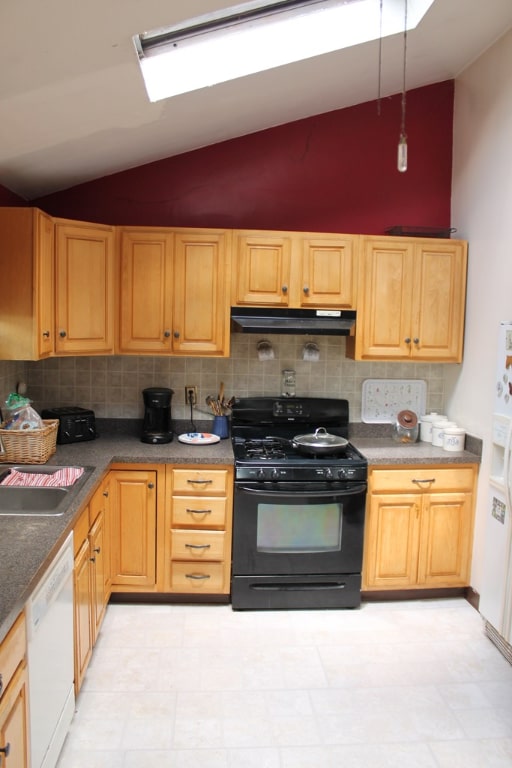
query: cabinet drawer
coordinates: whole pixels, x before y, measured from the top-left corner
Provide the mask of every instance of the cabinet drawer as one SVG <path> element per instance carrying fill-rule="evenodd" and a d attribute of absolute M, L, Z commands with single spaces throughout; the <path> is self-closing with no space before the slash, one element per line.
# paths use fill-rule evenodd
<path fill-rule="evenodd" d="M 217 528 L 222 528 L 225 526 L 226 514 L 226 500 L 223 498 L 172 497 L 172 511 L 171 515 L 172 527 Z"/>
<path fill-rule="evenodd" d="M 228 470 L 172 469 L 172 483 L 173 493 L 190 493 L 196 495 L 200 494 L 225 493 L 227 489 Z"/>
<path fill-rule="evenodd" d="M 171 583 L 173 592 L 190 593 L 199 593 L 222 592 L 224 588 L 224 567 L 222 563 L 198 563 L 192 562 L 188 563 L 178 562 L 171 563 Z"/>
<path fill-rule="evenodd" d="M 26 651 L 26 623 L 24 614 L 22 612 L 10 630 L 0 648 L 0 661 L 1 689 L 0 694 L 6 691 L 7 687 L 13 676 L 17 668 L 24 658 Z"/>
<path fill-rule="evenodd" d="M 220 561 L 224 559 L 225 534 L 221 532 L 210 531 L 206 532 L 198 531 L 181 531 L 172 531 L 171 556 L 173 560 L 189 560 Z"/>
<path fill-rule="evenodd" d="M 426 492 L 473 490 L 474 471 L 470 468 L 457 468 L 435 469 L 419 466 L 415 468 L 401 469 L 377 470 L 372 471 L 370 477 L 370 492 L 399 492 L 408 493 L 421 491 Z"/>

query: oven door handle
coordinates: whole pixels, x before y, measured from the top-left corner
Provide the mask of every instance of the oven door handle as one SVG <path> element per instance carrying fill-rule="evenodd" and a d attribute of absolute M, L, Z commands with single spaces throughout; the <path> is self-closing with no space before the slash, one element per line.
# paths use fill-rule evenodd
<path fill-rule="evenodd" d="M 285 497 L 288 499 L 293 495 L 301 496 L 307 498 L 338 497 L 343 497 L 366 493 L 367 487 L 366 483 L 355 483 L 348 488 L 343 490 L 335 489 L 322 491 L 318 490 L 297 490 L 296 488 L 288 490 L 269 490 L 258 487 L 237 486 L 236 490 L 242 492 L 257 495 L 262 495 L 276 497 Z"/>

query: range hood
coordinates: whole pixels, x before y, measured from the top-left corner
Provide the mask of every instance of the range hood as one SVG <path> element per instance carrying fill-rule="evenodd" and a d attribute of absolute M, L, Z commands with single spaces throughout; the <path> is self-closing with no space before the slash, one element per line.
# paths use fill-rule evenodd
<path fill-rule="evenodd" d="M 231 307 L 231 325 L 233 331 L 245 333 L 272 334 L 332 335 L 341 336 L 353 335 L 356 317 L 356 310 L 323 310 L 279 308 L 249 308 Z"/>

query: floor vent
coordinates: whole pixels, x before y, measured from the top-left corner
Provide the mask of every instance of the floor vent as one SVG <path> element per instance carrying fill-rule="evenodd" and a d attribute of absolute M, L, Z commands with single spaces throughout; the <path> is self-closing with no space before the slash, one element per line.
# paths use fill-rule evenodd
<path fill-rule="evenodd" d="M 489 622 L 484 622 L 484 630 L 486 634 L 510 664 L 512 664 L 512 647 L 497 631 Z"/>

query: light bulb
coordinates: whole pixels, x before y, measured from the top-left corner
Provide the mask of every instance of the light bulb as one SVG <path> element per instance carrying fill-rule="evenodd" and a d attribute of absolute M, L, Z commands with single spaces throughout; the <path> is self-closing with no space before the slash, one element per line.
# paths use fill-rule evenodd
<path fill-rule="evenodd" d="M 397 163 L 397 167 L 399 172 L 403 172 L 407 171 L 407 138 L 405 134 L 401 134 L 398 146 Z"/>

